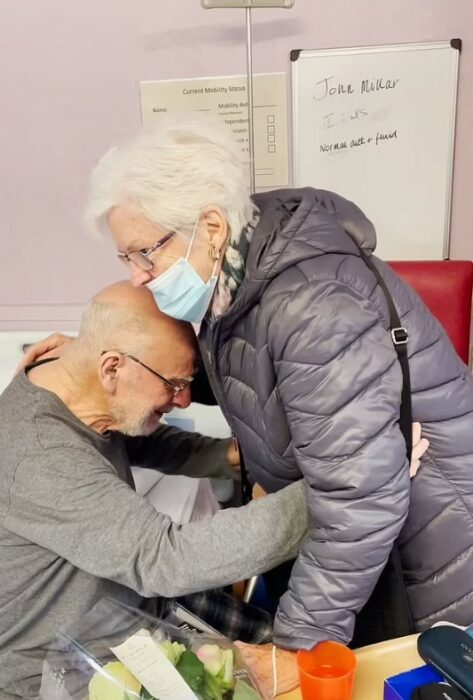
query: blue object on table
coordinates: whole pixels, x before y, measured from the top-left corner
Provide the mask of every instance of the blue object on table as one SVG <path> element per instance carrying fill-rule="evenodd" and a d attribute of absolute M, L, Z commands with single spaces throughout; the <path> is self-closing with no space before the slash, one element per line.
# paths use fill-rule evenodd
<path fill-rule="evenodd" d="M 413 692 L 417 687 L 435 682 L 443 681 L 442 676 L 430 666 L 427 665 L 393 676 L 385 680 L 384 685 L 384 700 L 410 700 Z"/>

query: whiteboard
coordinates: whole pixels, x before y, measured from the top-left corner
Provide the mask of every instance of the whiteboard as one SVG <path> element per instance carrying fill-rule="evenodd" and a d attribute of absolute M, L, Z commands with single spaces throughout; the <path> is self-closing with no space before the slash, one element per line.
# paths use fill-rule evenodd
<path fill-rule="evenodd" d="M 333 191 L 355 202 L 375 224 L 378 237 L 377 255 L 385 259 L 440 259 L 448 256 L 458 65 L 461 42 L 457 39 L 452 41 L 356 48 L 291 52 L 294 132 L 293 154 L 295 187 L 312 186 Z"/>

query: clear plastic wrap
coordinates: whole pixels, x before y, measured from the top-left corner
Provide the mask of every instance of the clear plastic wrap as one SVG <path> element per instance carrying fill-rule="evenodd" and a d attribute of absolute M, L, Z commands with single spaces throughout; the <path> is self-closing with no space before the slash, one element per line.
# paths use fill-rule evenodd
<path fill-rule="evenodd" d="M 78 622 L 59 635 L 59 649 L 47 655 L 44 664 L 40 697 L 44 700 L 259 700 L 261 696 L 236 647 L 227 639 L 219 635 L 196 630 L 206 628 L 204 623 L 191 616 L 185 625 L 177 610 L 172 610 L 166 620 L 155 618 L 140 610 L 125 606 L 105 597 L 100 601 Z"/>

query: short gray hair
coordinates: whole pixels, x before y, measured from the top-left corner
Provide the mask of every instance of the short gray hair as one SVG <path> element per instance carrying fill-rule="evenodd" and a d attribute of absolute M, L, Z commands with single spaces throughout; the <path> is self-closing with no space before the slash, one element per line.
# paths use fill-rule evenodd
<path fill-rule="evenodd" d="M 78 338 L 71 349 L 78 352 L 81 357 L 88 360 L 98 358 L 102 352 L 114 350 L 136 354 L 154 340 L 149 335 L 145 318 L 136 313 L 136 309 L 127 304 L 93 299 L 82 313 Z"/>
<path fill-rule="evenodd" d="M 206 206 L 215 205 L 221 209 L 227 221 L 232 243 L 236 243 L 244 226 L 252 219 L 256 209 L 249 195 L 248 180 L 248 165 L 231 131 L 214 118 L 198 113 L 189 112 L 182 114 L 167 113 L 161 116 L 153 128 L 143 130 L 134 137 L 108 151 L 99 162 L 92 173 L 85 216 L 87 229 L 93 235 L 101 235 L 107 231 L 107 214 L 116 206 L 129 206 L 166 230 L 177 230 L 190 234 L 199 215 Z"/>

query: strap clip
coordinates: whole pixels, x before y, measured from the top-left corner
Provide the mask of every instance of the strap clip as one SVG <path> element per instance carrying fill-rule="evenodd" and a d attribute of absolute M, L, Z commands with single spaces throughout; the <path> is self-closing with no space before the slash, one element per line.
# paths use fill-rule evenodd
<path fill-rule="evenodd" d="M 396 346 L 403 345 L 407 345 L 409 337 L 406 328 L 402 327 L 398 327 L 391 329 L 391 337 L 394 345 Z"/>

